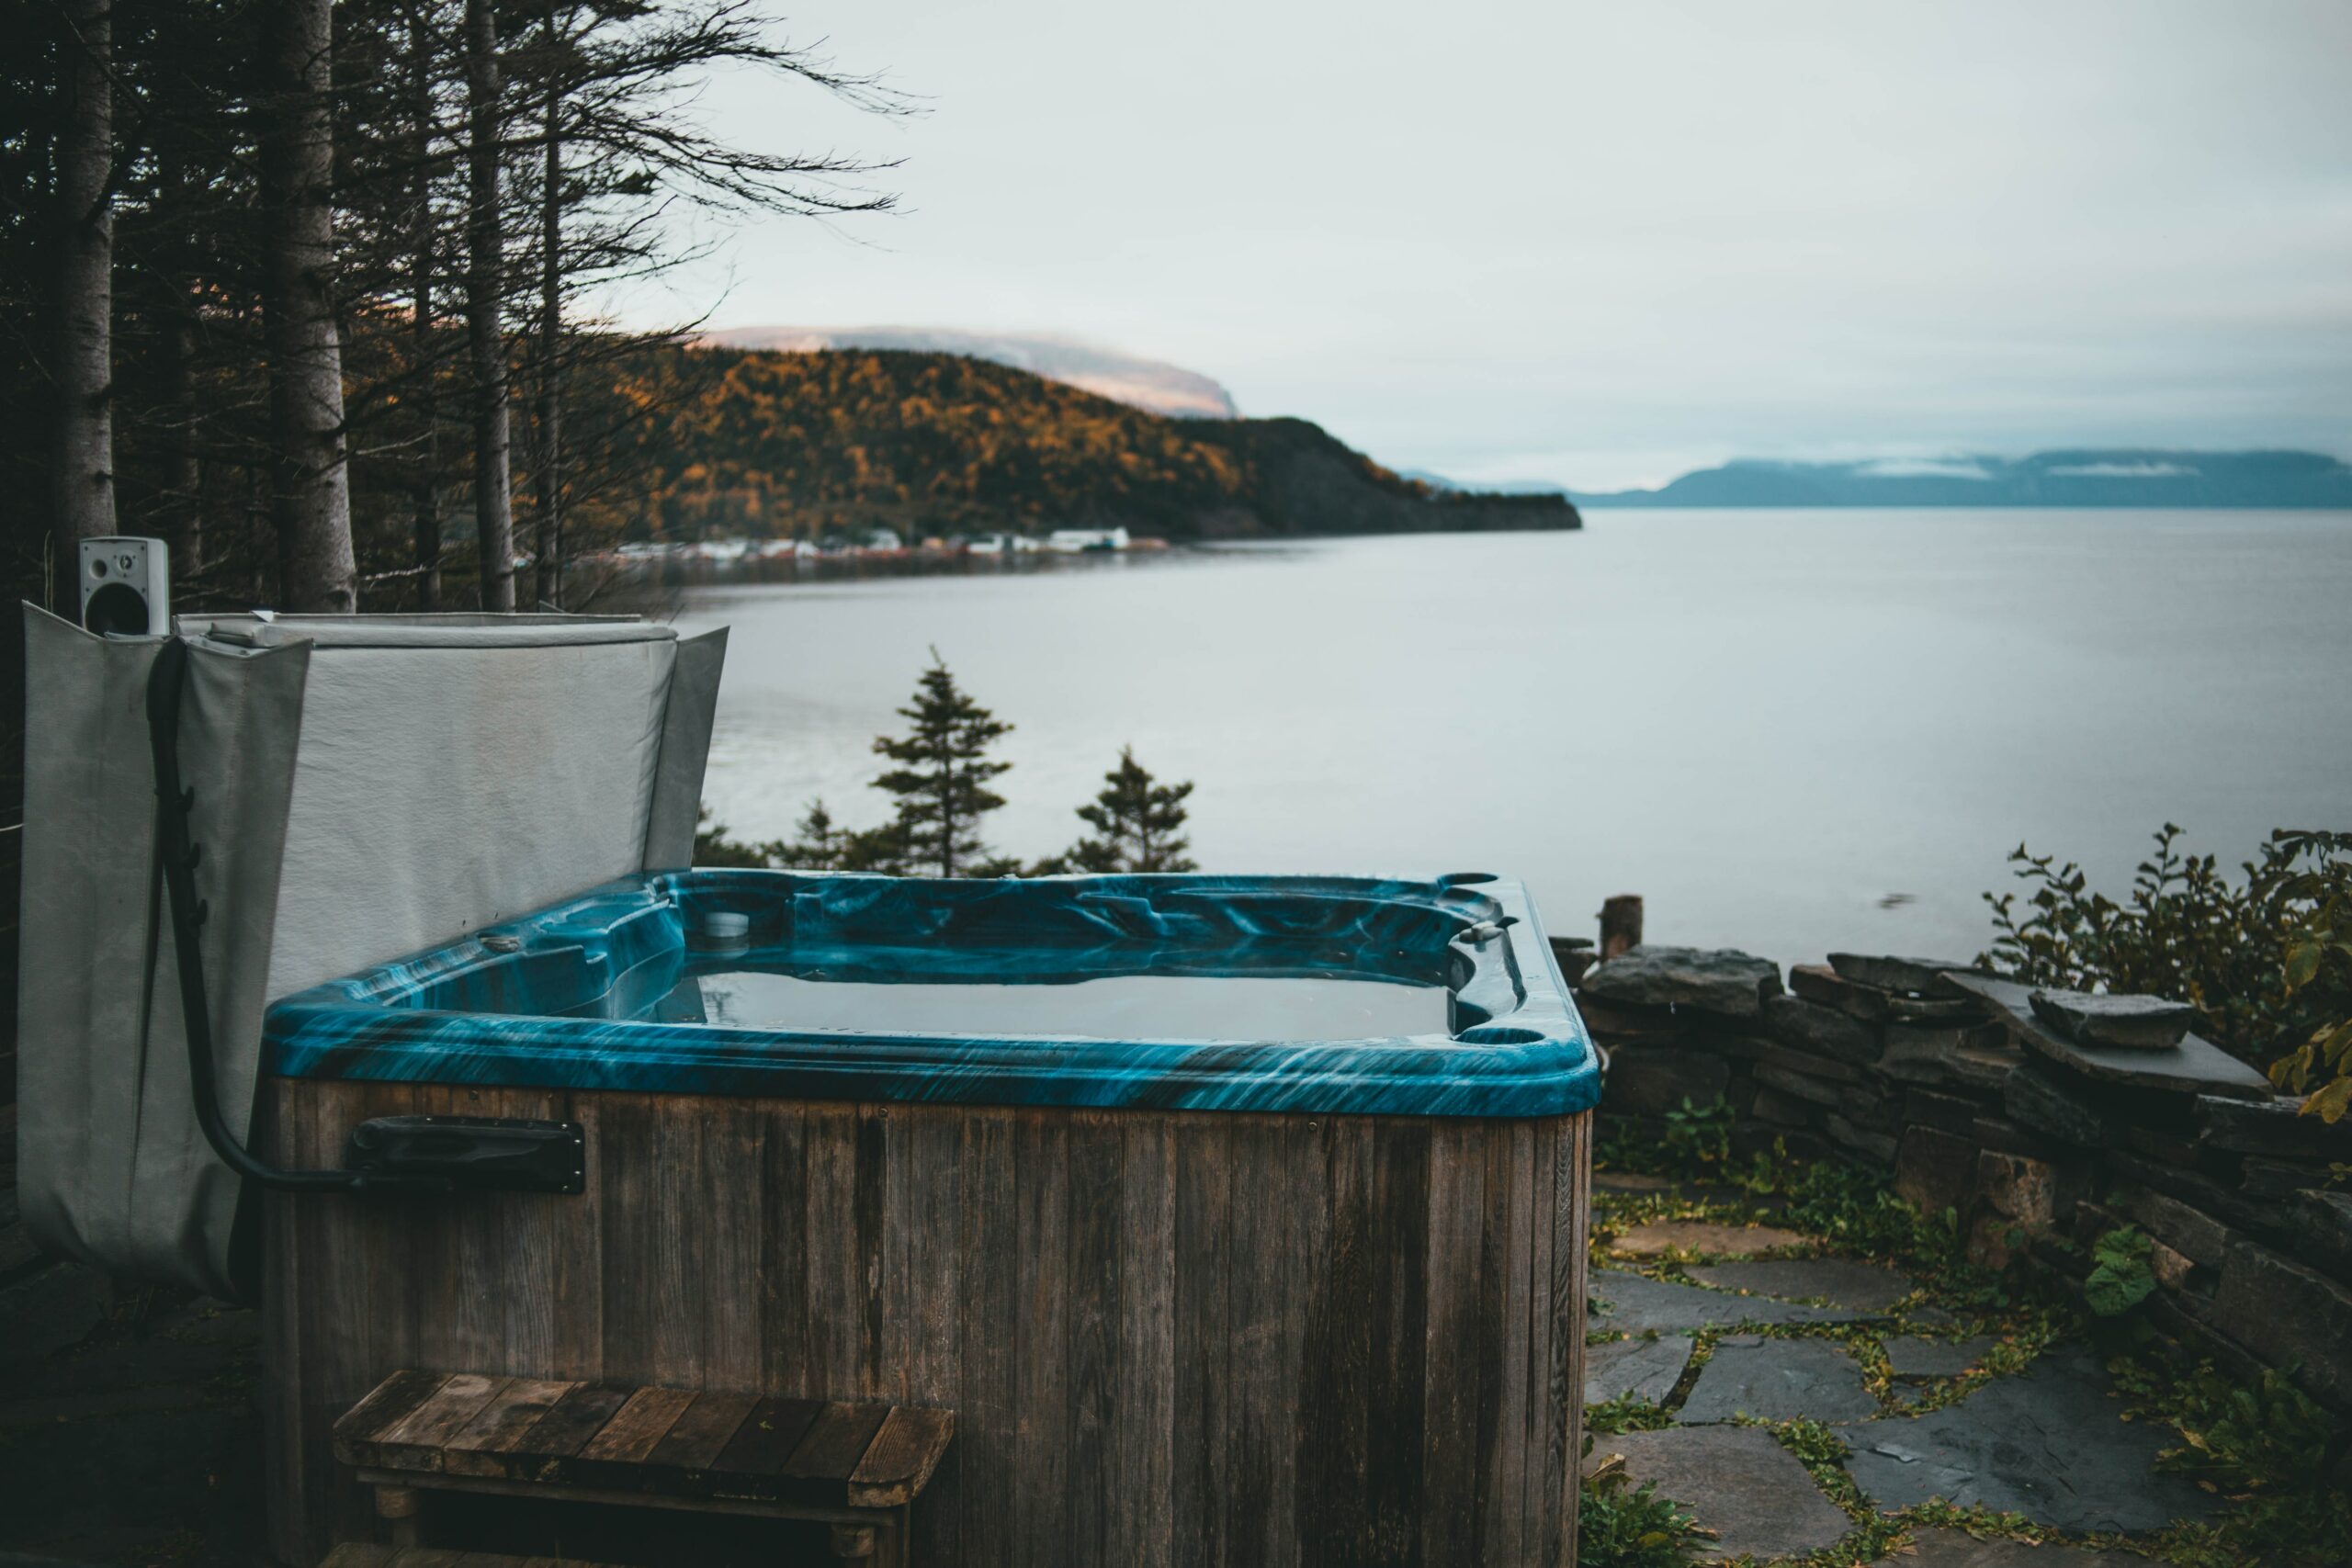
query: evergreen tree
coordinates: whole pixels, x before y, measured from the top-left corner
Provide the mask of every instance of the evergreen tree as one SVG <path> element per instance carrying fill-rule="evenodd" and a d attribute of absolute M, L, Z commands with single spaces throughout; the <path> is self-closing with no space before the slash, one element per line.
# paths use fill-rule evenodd
<path fill-rule="evenodd" d="M 877 737 L 873 750 L 900 765 L 875 780 L 876 785 L 899 798 L 894 821 L 873 835 L 855 835 L 871 842 L 856 847 L 875 856 L 874 869 L 910 869 L 943 877 L 1001 874 L 1004 863 L 989 857 L 978 832 L 979 818 L 1005 803 L 988 784 L 1012 764 L 988 759 L 989 748 L 1013 727 L 996 719 L 961 690 L 934 647 L 932 666 L 923 671 L 910 705 L 898 710 L 912 726 L 905 738 Z"/>
<path fill-rule="evenodd" d="M 1105 786 L 1092 805 L 1078 807 L 1078 815 L 1101 835 L 1080 839 L 1068 857 L 1083 870 L 1094 873 L 1152 873 L 1196 871 L 1196 863 L 1188 857 L 1189 840 L 1182 832 L 1189 816 L 1184 803 L 1195 788 L 1191 781 L 1163 786 L 1135 759 L 1131 748 L 1123 748 L 1119 766 L 1105 775 Z"/>

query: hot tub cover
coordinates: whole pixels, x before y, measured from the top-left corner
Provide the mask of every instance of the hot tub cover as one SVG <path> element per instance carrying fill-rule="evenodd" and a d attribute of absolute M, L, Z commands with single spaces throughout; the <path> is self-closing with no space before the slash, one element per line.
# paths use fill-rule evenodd
<path fill-rule="evenodd" d="M 689 863 L 725 634 L 682 642 L 669 627 L 624 615 L 184 616 L 176 632 L 189 646 L 179 738 L 208 919 L 201 931 L 224 1116 L 234 1132 L 248 1134 L 267 999 L 514 916 L 618 876 Z M 27 604 L 28 709 L 19 1019 L 20 1205 L 44 1245 L 120 1274 L 237 1296 L 252 1285 L 251 1227 L 240 1224 L 242 1185 L 206 1145 L 191 1108 L 175 962 L 153 890 L 154 789 L 144 713 L 147 676 L 164 638 L 102 638 Z"/>

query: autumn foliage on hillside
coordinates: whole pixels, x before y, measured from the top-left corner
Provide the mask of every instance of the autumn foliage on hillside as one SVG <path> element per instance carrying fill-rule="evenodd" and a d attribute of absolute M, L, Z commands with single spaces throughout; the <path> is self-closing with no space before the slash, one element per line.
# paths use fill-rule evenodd
<path fill-rule="evenodd" d="M 701 348 L 663 350 L 634 362 L 620 391 L 650 414 L 641 428 L 650 487 L 645 528 L 671 540 L 728 536 L 813 537 L 829 530 L 888 524 L 910 536 L 1117 525 L 1173 538 L 1494 525 L 1473 502 L 1504 498 L 1437 497 L 1422 484 L 1399 479 L 1304 421 L 1169 420 L 1008 367 L 946 355 L 882 351 L 777 353 Z M 1558 502 L 1529 508 L 1519 526 L 1573 526 L 1574 511 Z"/>

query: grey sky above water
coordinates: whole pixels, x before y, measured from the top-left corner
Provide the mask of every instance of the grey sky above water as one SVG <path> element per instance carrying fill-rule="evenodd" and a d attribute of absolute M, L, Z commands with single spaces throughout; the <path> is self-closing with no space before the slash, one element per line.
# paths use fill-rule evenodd
<path fill-rule="evenodd" d="M 1182 364 L 1225 381 L 1247 412 L 1306 414 L 1388 462 L 1485 480 L 1547 479 L 1594 489 L 1650 482 L 1734 455 L 1819 457 L 2025 450 L 2058 445 L 2301 446 L 2352 454 L 2352 4 L 2037 0 L 2021 3 L 1307 4 L 1206 0 L 1175 11 L 1081 0 L 813 0 L 789 13 L 787 32 L 927 100 L 921 118 L 882 124 L 774 85 L 722 80 L 705 99 L 713 122 L 749 143 L 899 156 L 904 213 L 828 230 L 801 220 L 749 227 L 667 299 L 635 299 L 624 311 L 646 321 L 722 299 L 716 324 L 907 324 L 1071 333 Z"/>

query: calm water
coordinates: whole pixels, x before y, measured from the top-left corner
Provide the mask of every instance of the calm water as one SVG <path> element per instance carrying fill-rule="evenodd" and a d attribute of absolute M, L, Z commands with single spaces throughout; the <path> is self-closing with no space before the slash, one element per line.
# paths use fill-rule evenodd
<path fill-rule="evenodd" d="M 757 970 L 697 975 L 684 982 L 674 1001 L 698 1002 L 702 1019 L 713 1024 L 750 1028 L 844 1029 L 876 1032 L 1041 1035 L 1128 1040 L 1314 1041 L 1380 1038 L 1449 1032 L 1451 995 L 1444 987 L 1332 978 L 1136 976 L 1103 977 L 1064 984 L 888 984 L 823 981 Z M 679 1016 L 665 1005 L 663 1018 Z"/>
<path fill-rule="evenodd" d="M 1161 777 L 1191 778 L 1196 856 L 1208 870 L 1417 874 L 1489 869 L 1528 881 L 1553 932 L 1589 932 L 1604 895 L 1644 893 L 1652 941 L 1740 945 L 1791 962 L 1849 946 L 1967 955 L 1987 940 L 1979 891 L 2007 885 L 2004 854 L 2021 840 L 2071 856 L 2119 886 L 2167 818 L 2233 863 L 2275 825 L 2352 827 L 2352 515 L 2341 513 L 1594 511 L 1583 534 L 1387 538 L 1190 551 L 1039 575 L 908 579 L 698 592 L 681 627 L 734 626 L 706 795 L 740 836 L 787 836 L 810 795 L 862 825 L 885 814 L 868 740 L 888 728 L 934 644 L 978 699 L 1015 724 L 992 838 L 1026 857 L 1063 848 L 1123 742 Z"/>

